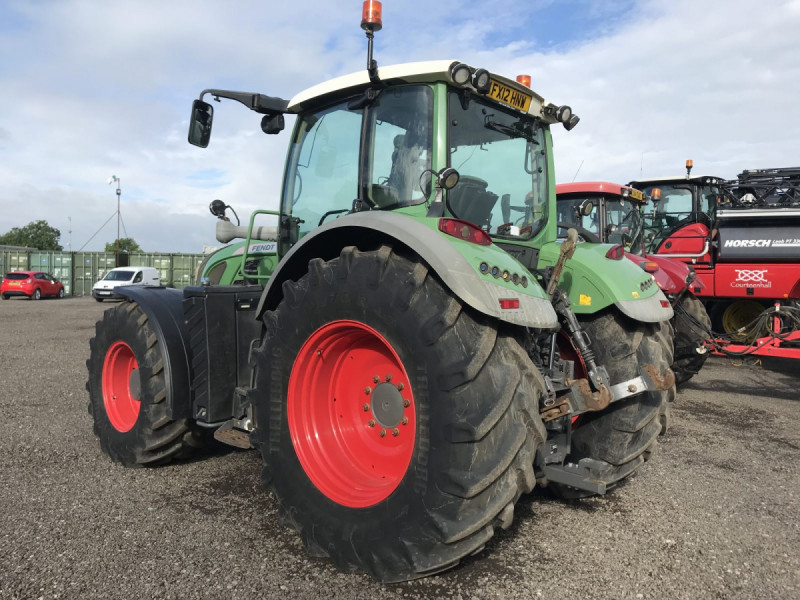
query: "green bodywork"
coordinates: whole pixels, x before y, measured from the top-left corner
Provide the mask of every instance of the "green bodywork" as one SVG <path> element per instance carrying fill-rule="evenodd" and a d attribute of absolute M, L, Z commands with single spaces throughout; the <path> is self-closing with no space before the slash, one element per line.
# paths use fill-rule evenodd
<path fill-rule="evenodd" d="M 652 277 L 631 261 L 626 259 L 616 260 L 607 258 L 606 254 L 612 246 L 607 244 L 584 244 L 577 244 L 573 257 L 566 262 L 558 287 L 567 293 L 571 302 L 571 309 L 577 314 L 592 314 L 620 300 L 633 300 L 650 298 L 658 293 L 659 287 L 653 284 Z M 556 264 L 562 242 L 548 242 L 541 247 L 539 257 L 540 269 Z"/>
<path fill-rule="evenodd" d="M 277 250 L 269 252 L 259 251 L 259 247 L 263 247 L 268 243 L 262 242 L 251 242 L 247 259 L 256 268 L 245 276 L 242 272 L 242 260 L 243 252 L 246 242 L 241 241 L 222 248 L 209 255 L 201 266 L 197 275 L 197 285 L 201 284 L 206 277 L 212 285 L 233 285 L 245 283 L 245 279 L 256 279 L 255 275 L 267 278 L 271 275 L 277 266 L 279 260 Z"/>

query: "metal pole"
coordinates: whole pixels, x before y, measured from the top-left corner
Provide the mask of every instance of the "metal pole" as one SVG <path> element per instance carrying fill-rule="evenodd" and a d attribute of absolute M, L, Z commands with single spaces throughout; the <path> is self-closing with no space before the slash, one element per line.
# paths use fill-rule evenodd
<path fill-rule="evenodd" d="M 119 244 L 120 222 L 120 204 L 121 192 L 120 185 L 121 181 L 118 177 L 116 192 L 118 200 L 117 215 L 117 228 L 116 249 L 116 253 L 115 266 L 119 266 Z"/>

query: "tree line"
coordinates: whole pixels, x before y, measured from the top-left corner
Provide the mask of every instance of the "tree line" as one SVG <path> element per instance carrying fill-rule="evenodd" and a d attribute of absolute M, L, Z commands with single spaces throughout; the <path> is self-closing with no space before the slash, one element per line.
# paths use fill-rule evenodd
<path fill-rule="evenodd" d="M 15 227 L 0 236 L 0 245 L 27 247 L 45 251 L 62 251 L 64 247 L 58 242 L 61 235 L 60 230 L 49 225 L 46 220 L 33 221 L 22 227 Z M 143 250 L 133 238 L 119 238 L 119 251 L 129 253 L 143 252 Z M 113 240 L 105 245 L 105 252 L 116 252 L 116 240 Z"/>

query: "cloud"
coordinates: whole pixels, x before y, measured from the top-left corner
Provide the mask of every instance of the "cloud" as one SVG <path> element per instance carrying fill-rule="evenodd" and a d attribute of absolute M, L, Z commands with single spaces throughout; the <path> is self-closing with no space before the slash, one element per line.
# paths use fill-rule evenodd
<path fill-rule="evenodd" d="M 365 45 L 358 2 L 344 10 L 331 2 L 306 2 L 301 12 L 291 3 L 238 2 L 233 4 L 194 0 L 98 3 L 82 0 L 54 2 L 5 2 L 0 9 L 0 54 L 15 58 L 0 64 L 0 84 L 7 100 L 0 118 L 0 232 L 43 217 L 66 233 L 71 215 L 75 250 L 115 211 L 116 195 L 106 181 L 113 172 L 122 179 L 122 213 L 128 232 L 148 251 L 198 251 L 213 240 L 214 220 L 206 208 L 214 197 L 234 206 L 241 216 L 256 208 L 277 209 L 291 118 L 283 135 L 265 136 L 259 130 L 259 116 L 230 101 L 216 105 L 214 139 L 205 151 L 185 143 L 191 101 L 205 88 L 237 89 L 289 97 L 314 83 L 365 67 Z M 580 166 L 579 178 L 624 181 L 643 176 L 681 173 L 684 158 L 694 158 L 696 170 L 731 177 L 745 168 L 788 166 L 799 157 L 800 121 L 795 82 L 800 80 L 796 34 L 800 18 L 798 1 L 770 4 L 748 0 L 693 2 L 686 0 L 528 2 L 523 12 L 516 6 L 487 8 L 486 2 L 398 0 L 384 3 L 384 29 L 376 35 L 375 48 L 379 64 L 452 57 L 504 74 L 531 73 L 535 89 L 553 102 L 570 104 L 583 120 L 572 133 L 555 128 L 557 179 L 569 182 Z M 110 223 L 86 249 L 99 249 L 117 233 Z"/>

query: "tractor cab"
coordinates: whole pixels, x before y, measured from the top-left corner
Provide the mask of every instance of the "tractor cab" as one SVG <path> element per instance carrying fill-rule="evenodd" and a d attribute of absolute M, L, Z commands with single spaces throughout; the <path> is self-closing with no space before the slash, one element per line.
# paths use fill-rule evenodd
<path fill-rule="evenodd" d="M 637 188 L 653 200 L 652 206 L 643 212 L 644 222 L 644 241 L 647 252 L 662 255 L 669 255 L 675 258 L 685 259 L 694 264 L 710 264 L 712 260 L 710 249 L 710 241 L 718 203 L 721 196 L 720 186 L 723 182 L 722 178 L 711 176 L 691 176 L 692 160 L 686 160 L 687 173 L 685 177 L 667 177 L 633 181 L 628 184 Z"/>
<path fill-rule="evenodd" d="M 577 182 L 579 183 L 558 184 L 556 188 L 559 236 L 565 236 L 568 228 L 575 227 L 586 242 L 621 244 L 630 252 L 642 254 L 642 219 L 640 211 L 647 202 L 641 191 L 627 186 L 606 182 Z"/>

